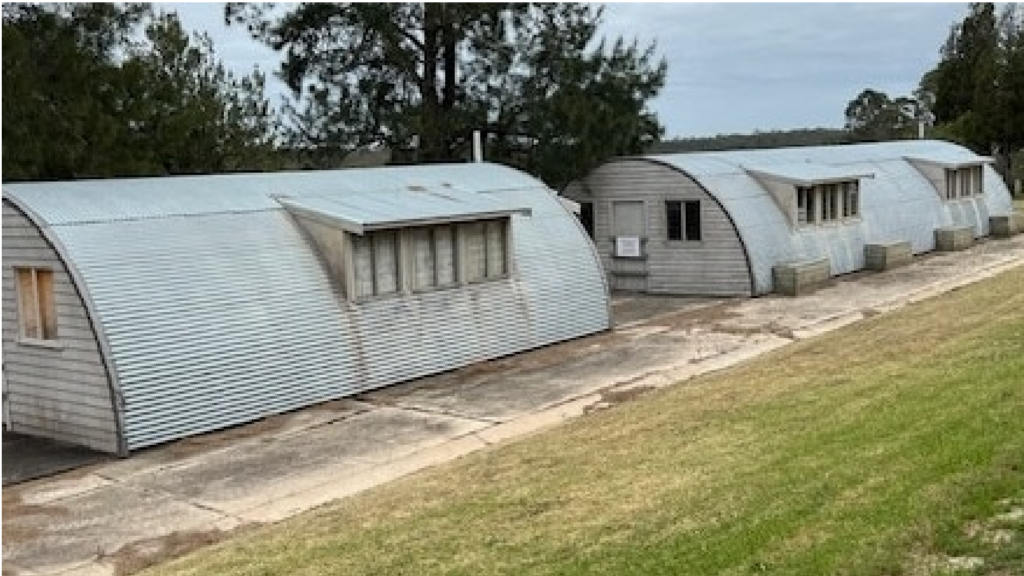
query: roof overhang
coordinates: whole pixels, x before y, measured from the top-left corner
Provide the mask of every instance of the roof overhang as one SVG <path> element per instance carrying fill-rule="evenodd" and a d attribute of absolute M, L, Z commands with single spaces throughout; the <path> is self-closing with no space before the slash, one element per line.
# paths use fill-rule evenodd
<path fill-rule="evenodd" d="M 359 235 L 378 230 L 505 218 L 518 214 L 528 216 L 532 213 L 529 207 L 511 207 L 477 192 L 461 192 L 448 189 L 443 192 L 415 191 L 400 191 L 360 195 L 354 194 L 343 197 L 311 196 L 288 197 L 280 196 L 275 198 L 285 209 L 294 215 L 306 218 Z"/>
<path fill-rule="evenodd" d="M 913 156 L 904 156 L 904 159 L 913 163 L 922 163 L 934 165 L 946 169 L 959 169 L 980 166 L 994 163 L 994 158 L 985 156 L 981 156 L 953 158 L 919 157 Z"/>
<path fill-rule="evenodd" d="M 744 170 L 753 176 L 798 186 L 810 186 L 856 180 L 867 178 L 874 178 L 874 173 L 850 169 L 849 167 L 820 164 L 805 162 L 804 163 L 782 164 L 765 167 L 743 166 Z"/>

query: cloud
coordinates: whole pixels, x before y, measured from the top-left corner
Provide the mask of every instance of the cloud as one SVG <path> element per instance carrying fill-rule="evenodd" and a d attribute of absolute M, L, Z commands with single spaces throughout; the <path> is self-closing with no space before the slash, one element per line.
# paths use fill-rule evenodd
<path fill-rule="evenodd" d="M 953 23 L 963 17 L 965 6 L 954 4 L 635 4 L 608 4 L 603 31 L 609 36 L 639 37 L 642 43 L 655 40 L 670 64 L 666 89 L 653 105 L 671 135 L 682 136 L 775 129 L 842 125 L 845 106 L 861 90 L 868 87 L 905 94 L 913 90 L 922 75 L 938 62 L 938 51 Z"/>

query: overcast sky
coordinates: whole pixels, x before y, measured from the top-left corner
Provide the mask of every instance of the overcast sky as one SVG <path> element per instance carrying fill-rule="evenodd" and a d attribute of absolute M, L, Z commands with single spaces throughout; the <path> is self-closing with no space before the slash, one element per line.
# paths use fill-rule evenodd
<path fill-rule="evenodd" d="M 666 128 L 666 138 L 817 127 L 842 127 L 846 104 L 866 87 L 876 88 L 892 96 L 910 94 L 924 72 L 934 67 L 951 25 L 965 17 L 966 3 L 826 3 L 752 4 L 688 3 L 608 3 L 603 30 L 604 36 L 657 42 L 658 52 L 666 58 L 669 68 L 666 86 L 652 105 Z M 161 3 L 156 6 L 176 10 L 187 28 L 206 31 L 213 37 L 218 57 L 234 70 L 247 72 L 256 64 L 269 75 L 279 67 L 279 55 L 250 39 L 241 27 L 224 27 L 222 3 Z M 275 101 L 286 91 L 279 81 L 268 78 L 269 92 Z"/>

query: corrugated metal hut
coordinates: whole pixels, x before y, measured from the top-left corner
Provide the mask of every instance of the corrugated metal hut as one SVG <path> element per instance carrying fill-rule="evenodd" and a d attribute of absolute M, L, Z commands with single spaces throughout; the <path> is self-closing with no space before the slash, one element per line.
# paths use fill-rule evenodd
<path fill-rule="evenodd" d="M 3 355 L 9 425 L 16 431 L 66 441 L 124 455 L 136 449 L 603 330 L 610 327 L 608 291 L 597 254 L 578 221 L 543 183 L 517 170 L 486 163 L 350 170 L 14 184 L 3 185 Z"/>
<path fill-rule="evenodd" d="M 831 276 L 864 269 L 867 244 L 908 243 L 914 255 L 935 249 L 937 228 L 968 227 L 975 238 L 989 234 L 989 216 L 1010 214 L 1013 209 L 1008 189 L 990 165 L 991 161 L 955 144 L 938 141 L 902 141 L 872 144 L 677 154 L 612 159 L 568 186 L 562 195 L 581 205 L 581 219 L 595 241 L 612 288 L 657 293 L 716 295 L 759 295 L 774 291 L 773 268 L 780 264 L 826 259 Z"/>

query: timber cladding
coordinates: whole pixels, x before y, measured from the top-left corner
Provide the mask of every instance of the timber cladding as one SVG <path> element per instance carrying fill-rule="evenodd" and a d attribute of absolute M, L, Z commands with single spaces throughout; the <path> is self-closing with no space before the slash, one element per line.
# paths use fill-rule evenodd
<path fill-rule="evenodd" d="M 44 436 L 108 452 L 118 451 L 118 438 L 108 376 L 86 308 L 61 258 L 26 215 L 8 201 L 3 200 L 3 346 L 4 368 L 12 430 L 21 433 Z M 41 338 L 25 338 L 23 324 L 29 311 L 19 308 L 19 297 L 25 299 L 25 288 L 15 286 L 17 271 L 34 269 L 52 272 L 52 291 L 56 316 L 56 338 L 52 342 Z"/>
<path fill-rule="evenodd" d="M 592 202 L 594 207 L 594 241 L 614 289 L 639 289 L 653 293 L 698 294 L 730 296 L 751 294 L 750 275 L 742 243 L 732 223 L 718 202 L 688 176 L 663 165 L 643 160 L 621 160 L 602 165 L 585 179 L 591 196 L 567 191 L 570 198 L 582 202 Z M 672 238 L 670 232 L 675 206 L 681 202 L 679 226 L 685 227 L 686 208 L 698 210 L 700 221 L 699 235 Z M 643 251 L 638 258 L 619 257 L 615 255 L 616 238 L 632 234 L 640 236 Z"/>

